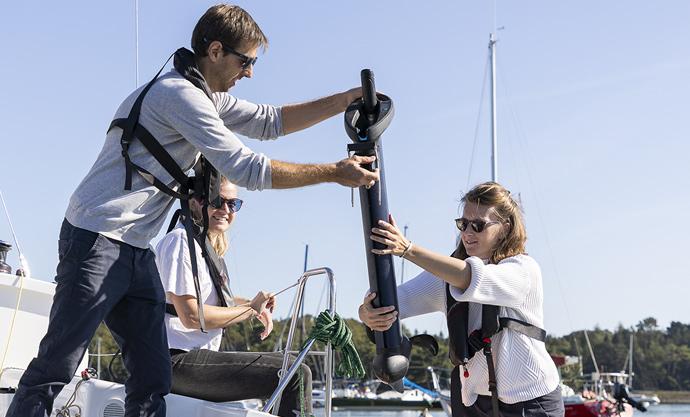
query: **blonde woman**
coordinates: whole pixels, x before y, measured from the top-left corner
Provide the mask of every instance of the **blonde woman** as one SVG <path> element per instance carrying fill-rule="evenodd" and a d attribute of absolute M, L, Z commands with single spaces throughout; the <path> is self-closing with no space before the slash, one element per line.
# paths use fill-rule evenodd
<path fill-rule="evenodd" d="M 452 257 L 436 253 L 404 238 L 391 216 L 390 223 L 382 221 L 372 229 L 371 239 L 381 244 L 373 253 L 400 256 L 424 269 L 418 276 L 398 287 L 399 313 L 391 306 L 374 307 L 372 302 L 377 294 L 368 294 L 359 309 L 359 317 L 371 330 L 386 331 L 396 320 L 437 311 L 446 314 L 451 345 L 451 358 L 456 366 L 451 376 L 453 416 L 564 416 L 564 408 L 558 384 L 559 380 L 557 370 L 544 345 L 542 276 L 539 265 L 525 251 L 526 233 L 520 208 L 505 188 L 494 181 L 476 185 L 462 198 L 463 215 L 454 221 L 460 232 L 460 241 Z"/>
<path fill-rule="evenodd" d="M 252 300 L 229 296 L 228 306 L 219 305 L 221 297 L 214 286 L 212 272 L 204 260 L 199 245 L 195 245 L 200 287 L 207 333 L 201 332 L 197 305 L 197 300 L 185 228 L 180 224 L 163 238 L 156 247 L 156 259 L 168 303 L 174 306 L 174 316 L 170 308 L 165 316 L 165 322 L 172 363 L 172 388 L 170 392 L 216 402 L 234 401 L 253 398 L 268 398 L 278 384 L 278 373 L 282 365 L 282 355 L 278 353 L 254 352 L 219 352 L 223 329 L 234 324 L 256 317 L 265 327 L 261 339 L 269 335 L 273 327 L 271 314 L 275 301 L 273 295 L 260 290 Z M 237 196 L 237 188 L 225 178 L 221 179 L 220 197 L 208 207 L 209 226 L 208 237 L 215 253 L 221 261 L 228 245 L 226 233 L 243 203 Z M 295 416 L 294 411 L 300 409 L 300 392 L 299 374 L 295 375 L 283 394 L 279 412 L 280 416 Z M 311 374 L 307 365 L 302 365 L 302 370 L 306 411 L 311 413 Z M 202 207 L 196 200 L 190 203 L 193 217 L 200 220 Z M 223 286 L 228 289 L 227 273 L 222 262 Z"/>

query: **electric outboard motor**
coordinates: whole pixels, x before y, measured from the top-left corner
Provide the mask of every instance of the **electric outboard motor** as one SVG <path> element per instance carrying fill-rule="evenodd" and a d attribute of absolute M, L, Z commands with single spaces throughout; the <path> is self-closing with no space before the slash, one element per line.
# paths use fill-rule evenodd
<path fill-rule="evenodd" d="M 0 273 L 4 273 L 11 274 L 12 272 L 12 268 L 6 262 L 7 253 L 11 250 L 12 246 L 4 241 L 0 240 Z"/>
<path fill-rule="evenodd" d="M 359 187 L 370 289 L 378 295 L 373 301 L 374 307 L 393 306 L 398 309 L 396 282 L 392 255 L 376 255 L 371 252 L 372 248 L 383 249 L 384 245 L 370 239 L 372 227 L 377 225 L 379 220 L 388 221 L 389 212 L 387 202 L 381 136 L 393 119 L 394 109 L 392 99 L 382 94 L 376 94 L 373 72 L 365 68 L 361 73 L 363 97 L 349 105 L 345 113 L 345 128 L 348 135 L 354 143 L 348 145 L 348 152 L 360 156 L 376 156 L 376 161 L 363 167 L 370 170 L 379 169 L 380 181 L 370 188 Z M 376 376 L 402 393 L 402 379 L 408 371 L 409 363 L 410 342 L 402 335 L 399 319 L 388 331 L 374 333 L 377 352 L 373 362 L 373 368 Z"/>
<path fill-rule="evenodd" d="M 641 403 L 631 398 L 630 395 L 629 390 L 627 385 L 622 383 L 616 382 L 613 389 L 613 396 L 617 403 L 620 412 L 622 409 L 622 404 L 627 403 L 633 407 L 640 411 L 645 412 L 647 411 L 647 408 Z"/>

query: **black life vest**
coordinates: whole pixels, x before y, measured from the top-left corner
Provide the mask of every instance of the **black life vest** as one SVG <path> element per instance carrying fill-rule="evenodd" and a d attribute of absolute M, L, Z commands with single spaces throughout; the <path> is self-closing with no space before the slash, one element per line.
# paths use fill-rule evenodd
<path fill-rule="evenodd" d="M 196 256 L 195 243 L 199 243 L 210 270 L 219 269 L 219 265 L 208 261 L 216 252 L 208 245 L 207 236 L 209 222 L 207 209 L 210 203 L 220 196 L 220 174 L 202 154 L 193 167 L 194 175 L 188 176 L 172 157 L 148 130 L 138 122 L 144 98 L 158 78 L 168 61 L 174 56 L 173 64 L 175 69 L 186 79 L 202 91 L 212 100 L 210 88 L 196 65 L 193 52 L 181 47 L 170 57 L 153 78 L 143 89 L 135 101 L 127 117 L 113 120 L 108 130 L 118 127 L 123 130 L 120 140 L 125 166 L 125 190 L 132 190 L 132 174 L 135 170 L 144 180 L 169 196 L 180 200 L 180 218 L 186 230 L 194 280 L 201 331 L 206 333 Z M 164 169 L 171 175 L 178 185 L 172 188 L 155 177 L 147 170 L 131 161 L 128 150 L 131 144 L 137 138 Z M 190 211 L 189 200 L 192 196 L 202 202 L 203 223 L 200 232 L 195 225 Z M 219 299 L 227 305 L 223 292 L 219 291 Z"/>
<path fill-rule="evenodd" d="M 466 366 L 469 361 L 480 349 L 486 357 L 489 377 L 489 389 L 491 393 L 493 416 L 500 417 L 496 377 L 493 359 L 491 338 L 499 332 L 507 328 L 518 332 L 529 337 L 543 342 L 547 336 L 545 330 L 523 321 L 507 317 L 499 317 L 499 306 L 489 305 L 482 305 L 482 327 L 468 335 L 469 302 L 459 302 L 450 294 L 450 285 L 446 283 L 446 313 L 449 336 L 449 354 L 451 362 L 455 366 L 451 373 L 451 406 L 454 417 L 463 415 L 462 410 L 460 368 L 463 367 L 465 379 L 469 376 Z"/>

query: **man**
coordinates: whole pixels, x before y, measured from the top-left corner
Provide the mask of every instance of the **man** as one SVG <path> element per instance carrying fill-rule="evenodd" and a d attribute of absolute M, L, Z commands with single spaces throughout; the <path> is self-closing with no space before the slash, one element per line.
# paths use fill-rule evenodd
<path fill-rule="evenodd" d="M 158 232 L 174 199 L 151 184 L 138 171 L 127 176 L 121 139 L 123 130 L 116 126 L 109 130 L 104 146 L 94 165 L 71 197 L 60 234 L 56 290 L 47 333 L 41 342 L 38 354 L 23 375 L 7 417 L 42 417 L 51 412 L 54 398 L 71 379 L 99 323 L 104 319 L 121 348 L 125 365 L 131 375 L 126 382 L 125 416 L 163 417 L 165 413 L 164 395 L 169 392 L 171 369 L 163 318 L 165 297 L 149 242 Z M 190 170 L 200 153 L 222 174 L 236 184 L 251 190 L 300 187 L 325 182 L 335 182 L 348 187 L 371 186 L 378 178 L 378 172 L 371 172 L 360 166 L 373 162 L 373 158 L 355 157 L 330 164 L 298 164 L 272 160 L 247 148 L 232 132 L 260 139 L 270 139 L 304 129 L 343 111 L 349 103 L 361 95 L 356 89 L 307 103 L 278 107 L 248 103 L 228 95 L 226 91 L 242 78 L 251 78 L 258 49 L 267 46 L 267 38 L 248 13 L 236 6 L 218 5 L 209 9 L 197 23 L 192 38 L 193 53 L 182 49 L 176 53 L 175 68 L 152 84 L 142 103 L 138 124 L 148 130 L 184 171 Z M 175 181 L 138 140 L 134 140 L 126 153 L 130 160 L 170 187 L 175 188 Z M 116 112 L 115 119 L 126 118 L 143 88 L 127 97 Z"/>

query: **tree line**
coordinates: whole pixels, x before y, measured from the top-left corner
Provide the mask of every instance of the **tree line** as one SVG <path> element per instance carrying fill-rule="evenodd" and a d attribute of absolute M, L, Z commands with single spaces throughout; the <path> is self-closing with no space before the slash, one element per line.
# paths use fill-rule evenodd
<path fill-rule="evenodd" d="M 633 339 L 633 387 L 637 390 L 690 390 L 690 325 L 674 321 L 666 328 L 660 328 L 655 318 L 646 318 L 632 328 L 626 328 L 620 325 L 614 330 L 595 328 L 587 332 L 600 372 L 611 372 L 628 371 L 630 335 Z M 286 343 L 288 319 L 275 320 L 273 333 L 264 341 L 258 339 L 263 326 L 257 321 L 246 321 L 226 329 L 221 346 L 222 350 L 247 351 L 273 351 Z M 578 331 L 559 337 L 548 336 L 546 342 L 547 349 L 551 355 L 580 356 L 580 364 L 560 369 L 565 381 L 575 389 L 581 388 L 582 380 L 579 375 L 594 372 L 595 368 L 588 349 L 584 331 Z M 447 371 L 453 366 L 448 358 L 448 341 L 445 334 L 434 335 L 439 344 L 439 352 L 435 357 L 423 348 L 413 347 L 408 378 L 422 385 L 431 386 L 430 377 L 426 367 L 431 366 L 441 371 L 442 376 L 448 376 Z M 365 368 L 368 372 L 367 379 L 373 379 L 371 364 L 375 354 L 375 345 L 369 341 L 364 326 L 356 319 L 344 319 L 352 332 L 352 337 Z M 123 382 L 127 375 L 120 358 L 116 358 L 111 362 L 112 356 L 101 356 L 101 379 Z M 97 353 L 97 339 L 101 338 L 101 354 L 115 353 L 118 348 L 105 326 L 101 325 L 89 347 L 90 353 Z M 313 316 L 305 316 L 303 322 L 298 323 L 293 349 L 298 348 L 301 342 L 307 337 L 314 320 Z M 323 374 L 322 359 L 309 358 L 308 362 L 316 380 Z M 403 325 L 403 333 L 410 337 L 413 333 Z M 91 357 L 90 366 L 96 368 L 96 357 Z M 315 349 L 324 349 L 317 343 Z"/>

